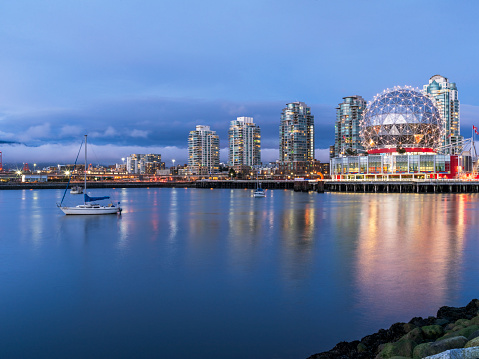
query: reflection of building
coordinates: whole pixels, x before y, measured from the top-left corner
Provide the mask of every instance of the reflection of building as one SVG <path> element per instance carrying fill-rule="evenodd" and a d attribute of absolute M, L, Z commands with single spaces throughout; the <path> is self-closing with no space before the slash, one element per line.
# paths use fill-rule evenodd
<path fill-rule="evenodd" d="M 164 162 L 161 162 L 161 154 L 132 154 L 127 157 L 127 162 L 126 166 L 128 173 L 139 174 L 155 174 L 157 170 L 161 170 L 165 168 Z"/>
<path fill-rule="evenodd" d="M 371 201 L 371 195 L 358 194 L 352 204 L 336 212 L 337 229 L 344 231 L 351 227 L 344 226 L 344 218 L 348 218 L 349 223 L 357 223 L 353 232 L 341 232 L 336 235 L 340 238 L 352 234 L 351 243 L 357 243 L 357 247 L 353 255 L 355 261 L 358 302 L 373 307 L 376 314 L 386 319 L 393 312 L 407 318 L 417 315 L 418 307 L 422 313 L 442 305 L 449 294 L 457 291 L 459 283 L 455 278 L 461 278 L 464 261 L 464 247 L 466 224 L 475 216 L 467 217 L 472 212 L 465 210 L 470 196 L 458 195 L 444 197 L 407 195 L 377 196 Z M 398 301 L 398 296 L 404 299 Z"/>
<path fill-rule="evenodd" d="M 369 103 L 363 116 L 360 133 L 363 146 L 367 149 L 368 156 L 344 156 L 336 157 L 331 160 L 331 173 L 334 178 L 357 178 L 361 179 L 375 178 L 379 175 L 389 177 L 412 178 L 428 178 L 453 177 L 470 161 L 467 156 L 460 157 L 435 153 L 440 146 L 443 132 L 443 123 L 442 118 L 433 101 L 427 96 L 420 92 L 408 87 L 396 87 L 379 94 Z"/>
<path fill-rule="evenodd" d="M 210 126 L 197 125 L 195 131 L 190 131 L 188 139 L 188 170 L 189 174 L 200 174 L 204 175 L 219 172 L 219 138 L 215 131 L 211 131 Z"/>
<path fill-rule="evenodd" d="M 228 133 L 229 137 L 229 166 L 255 166 L 261 164 L 261 138 L 259 126 L 253 123 L 253 117 L 238 117 L 236 121 L 231 121 L 230 128 Z"/>
<path fill-rule="evenodd" d="M 334 154 L 357 154 L 364 151 L 360 137 L 360 123 L 364 112 L 366 108 L 366 101 L 360 96 L 343 97 L 343 102 L 338 105 L 335 126 L 335 137 Z"/>
<path fill-rule="evenodd" d="M 463 139 L 460 135 L 460 104 L 458 98 L 458 91 L 455 83 L 449 82 L 447 78 L 439 75 L 435 75 L 429 79 L 429 84 L 424 86 L 424 94 L 435 100 L 436 106 L 443 120 L 443 127 L 441 141 L 441 146 L 452 146 Z M 451 154 L 455 153 L 454 148 L 446 148 L 444 152 Z"/>

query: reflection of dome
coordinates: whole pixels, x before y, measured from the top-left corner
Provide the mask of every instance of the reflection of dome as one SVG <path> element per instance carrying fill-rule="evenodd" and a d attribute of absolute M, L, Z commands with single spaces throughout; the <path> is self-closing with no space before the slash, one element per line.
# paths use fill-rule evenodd
<path fill-rule="evenodd" d="M 396 87 L 377 96 L 367 106 L 361 125 L 361 135 L 364 147 L 369 150 L 367 151 L 401 147 L 405 149 L 430 148 L 435 149 L 438 145 L 441 137 L 442 119 L 433 101 L 421 93 L 410 88 Z"/>

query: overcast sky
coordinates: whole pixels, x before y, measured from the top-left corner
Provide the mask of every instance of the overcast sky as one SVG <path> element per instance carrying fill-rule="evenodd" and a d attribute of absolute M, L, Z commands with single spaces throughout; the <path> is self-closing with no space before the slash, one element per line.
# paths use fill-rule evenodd
<path fill-rule="evenodd" d="M 228 122 L 239 116 L 252 116 L 262 130 L 263 161 L 275 161 L 278 157 L 279 118 L 285 103 L 302 100 L 310 106 L 315 117 L 317 158 L 327 160 L 327 147 L 334 142 L 335 108 L 344 96 L 361 95 L 368 101 L 383 89 L 397 85 L 409 85 L 422 88 L 434 74 L 441 74 L 457 84 L 461 105 L 461 127 L 463 136 L 470 136 L 471 124 L 479 125 L 479 98 L 476 94 L 479 58 L 477 14 L 479 5 L 477 1 L 405 0 L 400 1 L 246 0 L 236 1 L 84 0 L 0 1 L 0 140 L 19 144 L 0 144 L 4 162 L 73 162 L 83 135 L 87 133 L 95 146 L 94 153 L 98 162 L 115 163 L 132 153 L 160 153 L 168 165 L 174 157 L 179 164 L 187 162 L 187 133 L 199 124 L 208 125 L 220 135 L 221 147 L 226 148 Z M 223 149 L 222 160 L 227 161 L 227 154 Z"/>

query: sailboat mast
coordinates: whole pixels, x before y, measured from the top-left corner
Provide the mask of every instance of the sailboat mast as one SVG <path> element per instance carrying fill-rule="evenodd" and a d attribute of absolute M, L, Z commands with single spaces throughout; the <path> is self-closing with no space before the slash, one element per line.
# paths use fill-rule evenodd
<path fill-rule="evenodd" d="M 85 135 L 85 160 L 84 177 L 84 194 L 85 192 L 84 198 L 85 200 L 85 195 L 87 194 L 87 135 Z M 86 203 L 84 199 L 84 204 L 86 204 Z"/>

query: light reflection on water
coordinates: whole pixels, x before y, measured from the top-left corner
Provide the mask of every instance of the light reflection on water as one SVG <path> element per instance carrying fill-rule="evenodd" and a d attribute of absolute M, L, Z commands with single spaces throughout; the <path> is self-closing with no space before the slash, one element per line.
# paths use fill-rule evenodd
<path fill-rule="evenodd" d="M 452 195 L 384 194 L 337 194 L 297 193 L 290 191 L 267 191 L 267 198 L 255 199 L 250 191 L 179 189 L 116 189 L 111 192 L 124 206 L 123 216 L 65 216 L 54 206 L 62 197 L 62 191 L 0 191 L 0 216 L 4 230 L 0 242 L 0 305 L 4 314 L 0 334 L 7 344 L 0 349 L 0 356 L 23 357 L 90 356 L 147 357 L 162 353 L 164 357 L 181 358 L 188 356 L 238 358 L 251 357 L 297 358 L 328 349 L 338 341 L 356 339 L 398 321 L 406 321 L 415 316 L 433 315 L 441 305 L 464 305 L 477 294 L 472 283 L 478 275 L 478 196 L 465 194 Z M 61 344 L 51 346 L 53 337 Z"/>

